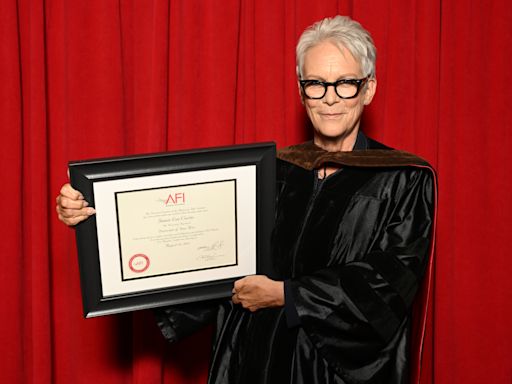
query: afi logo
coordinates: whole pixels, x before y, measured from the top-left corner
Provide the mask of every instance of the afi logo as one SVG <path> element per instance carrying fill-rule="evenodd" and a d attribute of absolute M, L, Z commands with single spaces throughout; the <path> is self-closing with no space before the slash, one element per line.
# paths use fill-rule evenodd
<path fill-rule="evenodd" d="M 182 192 L 178 192 L 173 194 L 174 193 L 169 194 L 169 195 L 166 201 L 165 202 L 165 206 L 170 205 L 185 204 L 185 194 Z"/>

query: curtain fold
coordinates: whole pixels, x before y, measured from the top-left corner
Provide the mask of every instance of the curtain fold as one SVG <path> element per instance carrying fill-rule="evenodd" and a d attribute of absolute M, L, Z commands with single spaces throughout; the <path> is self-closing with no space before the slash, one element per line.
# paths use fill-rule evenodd
<path fill-rule="evenodd" d="M 189 384 L 206 381 L 211 333 L 208 329 L 174 346 L 165 345 L 149 311 L 84 320 L 82 314 L 79 277 L 73 230 L 56 220 L 53 200 L 66 180 L 67 161 L 73 160 L 272 140 L 281 148 L 310 138 L 310 128 L 299 99 L 295 71 L 295 42 L 304 28 L 319 19 L 339 13 L 352 16 L 371 32 L 378 49 L 376 97 L 364 115 L 364 130 L 373 138 L 424 157 L 438 170 L 440 190 L 435 272 L 435 311 L 431 312 L 427 355 L 432 364 L 422 383 L 511 383 L 510 350 L 512 339 L 510 324 L 512 295 L 507 282 L 512 271 L 507 234 L 512 226 L 512 204 L 509 197 L 512 184 L 511 126 L 509 53 L 512 49 L 512 3 L 502 0 L 483 2 L 434 1 L 273 0 L 4 0 L 0 2 L 0 120 L 3 147 L 0 156 L 2 185 L 0 261 L 1 315 L 3 330 L 0 335 L 2 381 L 9 383 L 158 383 Z"/>
<path fill-rule="evenodd" d="M 21 95 L 20 84 L 19 45 L 17 6 L 15 2 L 0 3 L 0 35 L 4 37 L 4 43 L 0 45 L 0 74 L 3 85 L 0 89 L 0 103 L 2 110 L 0 114 L 0 122 L 2 130 L 3 149 L 0 153 L 0 175 L 4 181 L 0 206 L 4 222 L 1 229 L 6 240 L 1 242 L 0 249 L 2 255 L 9 255 L 9 268 L 0 268 L 0 281 L 4 282 L 1 286 L 3 295 L 2 324 L 6 331 L 0 333 L 0 345 L 12 345 L 9 350 L 2 348 L 3 364 L 11 368 L 5 372 L 5 378 L 11 382 L 18 382 L 22 381 L 23 351 L 23 326 L 20 316 L 23 310 L 23 270 L 21 224 L 21 217 L 20 212 L 22 201 L 20 190 L 22 183 L 22 136 L 20 131 L 21 121 Z M 8 175 L 10 182 L 5 182 Z M 8 56 L 10 60 L 2 60 Z"/>

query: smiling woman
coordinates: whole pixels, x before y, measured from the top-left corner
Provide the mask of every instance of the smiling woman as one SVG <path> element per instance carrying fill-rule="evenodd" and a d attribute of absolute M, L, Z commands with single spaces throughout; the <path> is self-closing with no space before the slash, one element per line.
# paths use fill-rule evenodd
<path fill-rule="evenodd" d="M 371 102 L 376 90 L 374 65 L 375 48 L 367 32 L 357 23 L 346 17 L 337 16 L 317 23 L 306 30 L 299 41 L 297 51 L 297 69 L 302 100 L 314 129 L 312 142 L 283 149 L 278 155 L 277 172 L 276 220 L 273 235 L 272 256 L 278 275 L 276 281 L 264 276 L 248 276 L 235 282 L 231 302 L 203 304 L 184 307 L 170 307 L 158 312 L 158 322 L 168 341 L 175 341 L 207 322 L 216 319 L 215 342 L 209 377 L 210 384 L 241 383 L 268 384 L 274 383 L 347 384 L 377 383 L 396 384 L 408 382 L 410 308 L 429 261 L 434 217 L 435 185 L 433 172 L 427 164 L 414 156 L 392 150 L 368 138 L 360 131 L 361 117 L 365 106 Z"/>

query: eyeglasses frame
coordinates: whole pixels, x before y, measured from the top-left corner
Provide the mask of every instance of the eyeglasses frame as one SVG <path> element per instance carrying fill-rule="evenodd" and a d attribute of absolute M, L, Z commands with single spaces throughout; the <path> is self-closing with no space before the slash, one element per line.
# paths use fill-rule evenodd
<path fill-rule="evenodd" d="M 371 76 L 369 75 L 365 77 L 360 79 L 341 79 L 334 82 L 325 82 L 317 80 L 299 80 L 302 92 L 305 97 L 309 99 L 318 100 L 324 98 L 327 92 L 328 87 L 333 86 L 336 94 L 339 98 L 344 99 L 351 99 L 356 98 L 359 94 L 363 86 L 367 83 Z M 336 87 L 340 84 L 355 84 L 357 87 L 357 91 L 353 96 L 349 97 L 344 97 L 338 94 Z M 309 84 L 313 84 L 322 85 L 324 88 L 324 94 L 320 97 L 311 97 L 306 94 L 305 90 L 305 86 Z"/>

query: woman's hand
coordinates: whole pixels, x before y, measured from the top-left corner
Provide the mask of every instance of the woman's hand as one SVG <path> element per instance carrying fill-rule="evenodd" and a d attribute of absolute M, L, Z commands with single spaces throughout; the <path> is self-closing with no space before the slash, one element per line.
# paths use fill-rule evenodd
<path fill-rule="evenodd" d="M 80 192 L 71 187 L 70 183 L 67 183 L 61 187 L 60 193 L 56 199 L 56 209 L 59 220 L 69 226 L 73 226 L 86 219 L 95 213 L 94 208 L 88 207 L 88 203 Z"/>
<path fill-rule="evenodd" d="M 245 308 L 253 312 L 261 308 L 283 306 L 285 302 L 284 299 L 284 283 L 281 281 L 274 281 L 263 275 L 255 275 L 253 276 L 248 276 L 236 281 L 234 284 L 232 300 L 234 304 L 240 304 Z"/>

